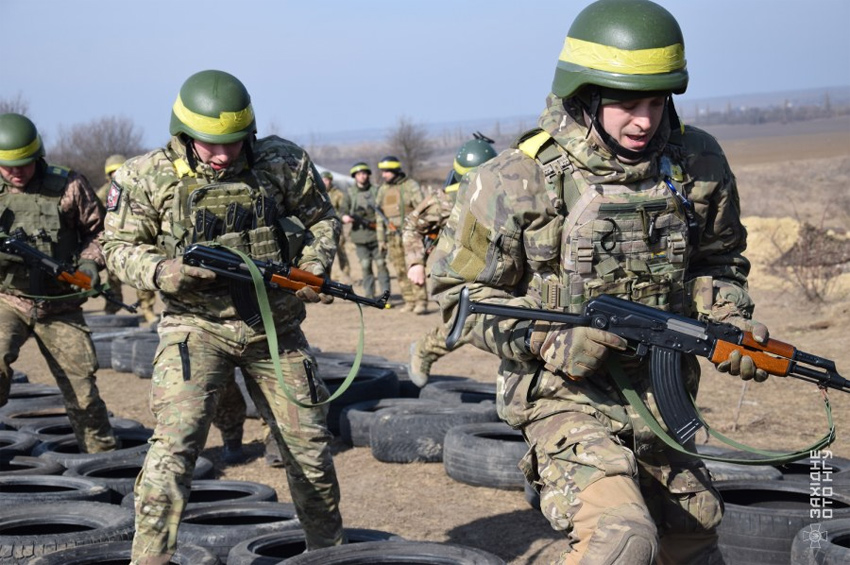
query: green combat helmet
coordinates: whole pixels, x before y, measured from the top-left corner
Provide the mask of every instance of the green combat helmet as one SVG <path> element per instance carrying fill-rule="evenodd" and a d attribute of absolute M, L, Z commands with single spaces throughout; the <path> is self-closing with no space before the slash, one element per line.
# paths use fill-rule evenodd
<path fill-rule="evenodd" d="M 551 91 L 560 98 L 570 98 L 586 85 L 595 85 L 606 89 L 683 94 L 688 83 L 683 35 L 677 21 L 666 9 L 648 0 L 599 0 L 581 11 L 569 29 L 557 66 Z"/>
<path fill-rule="evenodd" d="M 351 167 L 350 172 L 351 177 L 354 177 L 357 172 L 364 171 L 371 176 L 372 172 L 366 162 L 358 162 Z"/>
<path fill-rule="evenodd" d="M 13 167 L 27 165 L 44 156 L 44 150 L 42 140 L 33 122 L 24 116 L 15 113 L 0 114 L 0 166 Z"/>
<path fill-rule="evenodd" d="M 332 180 L 333 178 L 333 174 L 329 171 L 325 171 L 321 173 L 321 177 L 324 178 L 326 178 Z"/>
<path fill-rule="evenodd" d="M 493 147 L 494 141 L 479 132 L 473 134 L 474 139 L 466 142 L 460 147 L 454 160 L 453 167 L 446 180 L 444 190 L 447 192 L 456 192 L 461 178 L 471 170 L 498 155 Z"/>
<path fill-rule="evenodd" d="M 250 97 L 244 85 L 235 77 L 225 72 L 216 70 L 205 70 L 197 73 L 189 77 L 182 86 L 172 109 L 170 131 L 172 135 L 184 134 L 194 139 L 213 144 L 230 144 L 244 139 L 256 132 L 256 125 Z"/>
<path fill-rule="evenodd" d="M 108 177 L 125 163 L 127 159 L 124 155 L 120 154 L 113 154 L 108 157 L 105 162 L 104 171 L 107 176 Z"/>

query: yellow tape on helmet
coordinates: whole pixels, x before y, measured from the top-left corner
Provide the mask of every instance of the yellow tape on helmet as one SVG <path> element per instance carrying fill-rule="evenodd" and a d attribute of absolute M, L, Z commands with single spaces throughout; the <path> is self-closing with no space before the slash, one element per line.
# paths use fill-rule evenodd
<path fill-rule="evenodd" d="M 205 116 L 194 112 L 185 107 L 179 94 L 173 106 L 174 115 L 188 127 L 203 133 L 211 135 L 221 135 L 239 132 L 249 126 L 255 118 L 251 104 L 242 110 L 237 112 L 221 112 L 218 117 Z"/>
<path fill-rule="evenodd" d="M 561 61 L 601 71 L 630 75 L 641 75 L 662 74 L 684 69 L 686 65 L 683 45 L 678 43 L 667 47 L 636 50 L 625 50 L 614 47 L 567 37 L 559 57 Z"/>

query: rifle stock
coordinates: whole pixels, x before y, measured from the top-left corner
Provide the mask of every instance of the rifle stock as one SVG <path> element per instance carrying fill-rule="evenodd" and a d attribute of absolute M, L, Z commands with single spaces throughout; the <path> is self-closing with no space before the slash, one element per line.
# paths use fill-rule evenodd
<path fill-rule="evenodd" d="M 797 350 L 793 345 L 770 338 L 765 344 L 757 343 L 751 334 L 727 323 L 702 322 L 608 295 L 599 296 L 588 301 L 582 314 L 572 314 L 549 310 L 516 307 L 472 301 L 465 286 L 461 291 L 455 317 L 446 344 L 450 350 L 462 337 L 464 325 L 469 315 L 478 314 L 522 320 L 554 322 L 572 326 L 590 326 L 613 333 L 625 339 L 638 356 L 650 355 L 651 380 L 657 404 L 663 420 L 679 443 L 684 444 L 704 425 L 695 409 L 681 377 L 681 353 L 703 356 L 716 364 L 726 360 L 733 350 L 750 357 L 757 367 L 775 376 L 788 376 L 816 384 L 822 389 L 831 388 L 850 393 L 850 382 L 838 373 L 834 361 Z"/>
<path fill-rule="evenodd" d="M 138 312 L 136 306 L 123 303 L 110 292 L 106 290 L 101 286 L 93 287 L 91 278 L 87 274 L 61 262 L 28 244 L 30 238 L 23 228 L 19 228 L 10 235 L 0 237 L 0 248 L 3 252 L 16 255 L 22 258 L 26 265 L 37 268 L 53 276 L 62 281 L 86 291 L 94 290 L 94 296 L 101 296 L 106 300 L 132 313 Z"/>

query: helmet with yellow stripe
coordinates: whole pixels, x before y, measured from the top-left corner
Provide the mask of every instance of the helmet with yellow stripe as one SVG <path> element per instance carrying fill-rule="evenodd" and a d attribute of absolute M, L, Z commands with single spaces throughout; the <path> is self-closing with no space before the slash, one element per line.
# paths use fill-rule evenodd
<path fill-rule="evenodd" d="M 365 171 L 369 175 L 373 174 L 372 173 L 367 163 L 363 162 L 358 162 L 351 167 L 350 172 L 351 177 L 354 177 L 357 172 Z"/>
<path fill-rule="evenodd" d="M 121 154 L 113 154 L 108 157 L 105 162 L 104 169 L 105 174 L 108 176 L 121 167 L 127 160 L 125 156 Z"/>
<path fill-rule="evenodd" d="M 170 131 L 172 135 L 184 134 L 194 139 L 213 144 L 229 144 L 245 139 L 256 132 L 256 123 L 249 93 L 243 84 L 235 77 L 225 72 L 216 70 L 205 70 L 191 76 L 183 83 L 172 109 Z"/>
<path fill-rule="evenodd" d="M 401 164 L 399 159 L 395 156 L 390 155 L 382 158 L 378 164 L 378 169 L 382 171 L 396 171 L 396 172 L 401 170 Z"/>
<path fill-rule="evenodd" d="M 472 169 L 493 158 L 497 154 L 493 146 L 493 140 L 488 138 L 479 132 L 475 132 L 474 139 L 466 142 L 460 147 L 454 161 L 453 166 L 454 172 L 461 177 Z"/>
<path fill-rule="evenodd" d="M 27 165 L 44 156 L 44 150 L 41 138 L 33 122 L 26 117 L 16 113 L 0 114 L 0 166 L 13 167 Z"/>
<path fill-rule="evenodd" d="M 657 92 L 680 94 L 686 91 L 688 81 L 683 36 L 677 21 L 666 9 L 648 0 L 598 0 L 581 11 L 569 29 L 557 66 L 551 92 L 561 98 L 568 98 L 576 94 L 586 85 L 595 85 L 604 90 Z"/>

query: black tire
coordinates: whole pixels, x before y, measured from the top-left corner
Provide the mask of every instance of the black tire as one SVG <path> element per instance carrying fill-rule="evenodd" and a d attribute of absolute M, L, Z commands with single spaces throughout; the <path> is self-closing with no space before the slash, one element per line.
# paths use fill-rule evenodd
<path fill-rule="evenodd" d="M 342 545 L 316 550 L 290 558 L 281 563 L 288 565 L 365 565 L 388 564 L 443 565 L 505 565 L 506 562 L 497 556 L 480 549 L 451 544 L 428 542 L 394 541 L 384 541 Z"/>
<path fill-rule="evenodd" d="M 96 502 L 56 502 L 13 506 L 0 505 L 0 564 L 29 564 L 35 557 L 72 547 L 132 539 L 134 528 L 134 514 L 120 506 Z"/>
<path fill-rule="evenodd" d="M 68 417 L 62 396 L 49 396 L 36 399 L 32 399 L 25 402 L 11 402 L 0 409 L 0 420 L 7 428 L 18 430 L 26 425 L 37 422 L 42 423 L 57 422 Z"/>
<path fill-rule="evenodd" d="M 57 461 L 67 468 L 92 460 L 118 459 L 141 453 L 146 453 L 149 448 L 148 440 L 154 432 L 148 428 L 124 429 L 114 429 L 115 436 L 119 441 L 120 447 L 114 451 L 95 453 L 82 453 L 74 437 L 68 437 L 41 443 L 33 449 L 33 455 Z"/>
<path fill-rule="evenodd" d="M 850 459 L 842 457 L 825 457 L 816 459 L 810 456 L 784 465 L 771 465 L 780 472 L 783 480 L 809 483 L 809 474 L 812 469 L 816 470 L 826 464 L 830 467 L 834 478 L 836 474 L 850 471 Z M 697 450 L 706 453 L 710 451 L 701 451 L 707 448 L 713 453 L 732 458 L 752 460 L 762 457 L 758 454 L 741 451 L 724 449 L 716 446 L 701 447 Z M 771 450 L 782 453 L 788 452 L 791 450 L 777 448 Z"/>
<path fill-rule="evenodd" d="M 791 565 L 845 565 L 850 563 L 850 519 L 839 519 L 813 523 L 800 530 L 794 538 L 791 549 Z"/>
<path fill-rule="evenodd" d="M 420 399 L 429 399 L 444 403 L 478 403 L 487 401 L 496 402 L 496 387 L 495 383 L 480 382 L 470 379 L 463 380 L 430 382 L 423 387 L 419 395 Z"/>
<path fill-rule="evenodd" d="M 148 334 L 152 337 L 137 338 L 132 348 L 131 372 L 138 377 L 148 379 L 152 377 L 153 371 L 153 363 L 156 351 L 159 345 L 159 336 L 156 334 Z"/>
<path fill-rule="evenodd" d="M 330 403 L 327 421 L 330 431 L 335 435 L 339 435 L 339 420 L 342 409 L 349 405 L 368 400 L 397 397 L 399 392 L 399 381 L 396 373 L 390 369 L 368 365 L 361 365 L 357 375 L 348 388 L 340 397 Z M 348 373 L 349 367 L 337 365 L 325 368 L 321 368 L 319 374 L 331 394 L 339 389 Z"/>
<path fill-rule="evenodd" d="M 132 541 L 117 541 L 72 548 L 48 554 L 31 561 L 30 565 L 112 565 L 129 562 L 132 552 Z M 197 546 L 183 544 L 178 546 L 168 563 L 178 565 L 221 565 L 222 563 L 215 554 L 204 548 Z"/>
<path fill-rule="evenodd" d="M 13 384 L 21 384 L 29 382 L 28 375 L 21 371 L 17 370 L 13 370 L 13 374 L 11 382 Z"/>
<path fill-rule="evenodd" d="M 96 459 L 71 466 L 64 472 L 64 476 L 85 478 L 108 489 L 110 494 L 108 502 L 119 505 L 127 494 L 132 494 L 136 478 L 143 467 L 145 453 L 138 453 L 130 456 L 114 459 Z M 193 480 L 211 476 L 214 470 L 212 462 L 208 459 L 199 456 L 193 475 Z M 129 507 L 133 507 L 132 502 Z"/>
<path fill-rule="evenodd" d="M 193 508 L 231 503 L 277 502 L 277 493 L 271 486 L 249 481 L 236 481 L 205 479 L 192 481 L 187 508 Z M 131 509 L 134 508 L 133 492 L 129 492 L 121 501 L 121 505 Z"/>
<path fill-rule="evenodd" d="M 39 442 L 37 438 L 31 434 L 25 432 L 10 430 L 0 431 L 0 461 L 8 461 L 18 456 L 30 454 Z"/>
<path fill-rule="evenodd" d="M 111 350 L 111 367 L 115 372 L 128 373 L 132 372 L 132 358 L 134 345 L 137 338 L 135 333 L 113 339 Z"/>
<path fill-rule="evenodd" d="M 60 475 L 65 471 L 65 467 L 57 462 L 37 457 L 25 456 L 18 456 L 8 461 L 0 459 L 0 477 L 9 476 L 38 475 Z"/>
<path fill-rule="evenodd" d="M 465 404 L 441 405 L 402 412 L 391 411 L 381 412 L 372 424 L 370 435 L 370 445 L 373 457 L 380 461 L 387 462 L 441 462 L 443 457 L 443 445 L 446 433 L 452 427 L 456 425 L 499 421 L 495 407 L 489 403 Z"/>
<path fill-rule="evenodd" d="M 10 389 L 8 401 L 6 406 L 37 400 L 47 399 L 63 403 L 61 390 L 57 386 L 26 382 L 18 383 L 13 383 Z"/>
<path fill-rule="evenodd" d="M 279 563 L 283 560 L 303 553 L 306 549 L 305 533 L 301 528 L 253 537 L 243 541 L 233 547 L 227 555 L 227 565 L 274 565 Z M 377 530 L 353 528 L 344 528 L 347 543 L 358 543 L 389 540 L 404 541 L 403 539 L 390 533 Z"/>
<path fill-rule="evenodd" d="M 800 482 L 779 480 L 781 481 L 731 481 L 714 483 L 722 498 L 725 506 L 724 517 L 718 529 L 720 549 L 728 565 L 751 563 L 789 563 L 792 541 L 799 531 L 817 520 L 810 515 L 812 496 L 808 485 Z M 834 518 L 850 518 L 850 495 L 835 493 L 825 499 L 832 509 Z"/>
<path fill-rule="evenodd" d="M 44 420 L 37 420 L 22 426 L 18 431 L 29 433 L 35 436 L 39 441 L 44 442 L 73 436 L 73 430 L 69 417 L 58 417 Z M 110 423 L 114 429 L 137 429 L 143 427 L 142 423 L 135 420 L 111 417 L 109 419 Z"/>
<path fill-rule="evenodd" d="M 710 477 L 713 482 L 739 480 L 781 480 L 783 476 L 781 471 L 774 467 L 769 465 L 744 465 L 714 461 L 708 460 L 703 460 L 709 472 Z M 709 445 L 698 445 L 696 449 L 697 453 L 708 455 L 727 456 L 729 452 L 717 446 Z"/>
<path fill-rule="evenodd" d="M 201 506 L 185 509 L 178 532 L 178 543 L 185 543 L 197 545 L 211 549 L 222 561 L 226 560 L 228 552 L 237 544 L 243 540 L 263 534 L 300 528 L 293 504 L 273 502 L 236 502 Z"/>
<path fill-rule="evenodd" d="M 93 332 L 99 331 L 103 329 L 109 329 L 139 327 L 140 323 L 139 317 L 135 315 L 111 315 L 105 314 L 101 315 L 93 314 L 84 314 L 84 319 L 89 329 Z"/>
<path fill-rule="evenodd" d="M 348 405 L 342 409 L 339 422 L 340 437 L 346 444 L 359 447 L 368 447 L 370 443 L 370 429 L 378 414 L 386 410 L 403 411 L 409 408 L 423 407 L 427 406 L 434 407 L 439 406 L 436 402 L 411 398 L 385 398 L 364 401 Z"/>
<path fill-rule="evenodd" d="M 100 368 L 111 368 L 112 362 L 112 344 L 114 339 L 141 333 L 150 333 L 144 330 L 140 330 L 136 327 L 134 328 L 92 333 L 92 339 Z"/>
<path fill-rule="evenodd" d="M 521 432 L 502 422 L 475 423 L 451 427 L 446 434 L 443 451 L 443 462 L 447 475 L 457 481 L 472 485 L 501 489 L 522 490 L 526 482 L 525 477 L 518 467 L 518 463 L 526 453 L 528 449 Z"/>
<path fill-rule="evenodd" d="M 59 475 L 21 475 L 0 477 L 0 505 L 15 505 L 37 503 L 75 501 L 110 502 L 111 496 L 109 489 L 105 486 L 83 477 L 71 477 Z"/>

